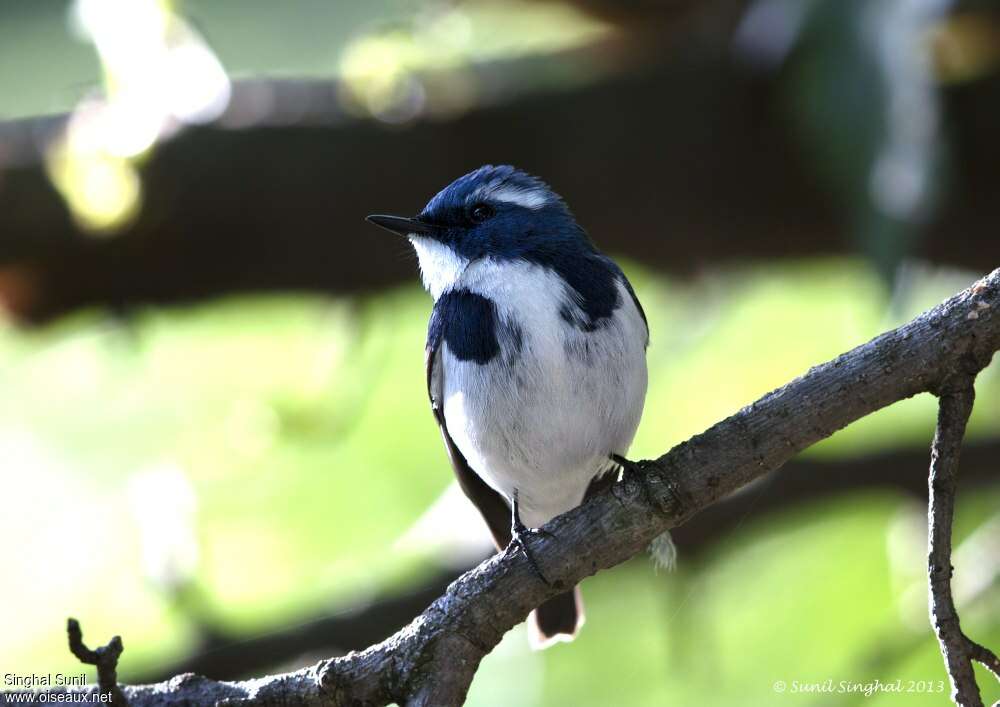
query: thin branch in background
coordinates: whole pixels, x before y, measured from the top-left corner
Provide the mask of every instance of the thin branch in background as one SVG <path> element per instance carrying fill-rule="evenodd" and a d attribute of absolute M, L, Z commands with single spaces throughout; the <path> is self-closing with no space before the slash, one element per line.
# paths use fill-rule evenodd
<path fill-rule="evenodd" d="M 99 689 L 100 694 L 110 694 L 110 704 L 127 706 L 128 702 L 117 685 L 117 662 L 123 651 L 123 642 L 119 635 L 112 637 L 108 644 L 92 650 L 83 643 L 81 627 L 76 619 L 70 618 L 67 623 L 67 629 L 70 652 L 83 663 L 97 667 Z"/>
<path fill-rule="evenodd" d="M 952 700 L 962 707 L 984 707 L 973 669 L 973 661 L 980 662 L 1000 678 L 1000 661 L 991 651 L 968 638 L 962 631 L 951 588 L 953 570 L 951 542 L 960 451 L 967 423 L 972 410 L 975 396 L 972 377 L 963 376 L 940 396 L 938 422 L 933 442 L 929 480 L 928 533 L 928 571 L 931 617 L 952 686 Z"/>

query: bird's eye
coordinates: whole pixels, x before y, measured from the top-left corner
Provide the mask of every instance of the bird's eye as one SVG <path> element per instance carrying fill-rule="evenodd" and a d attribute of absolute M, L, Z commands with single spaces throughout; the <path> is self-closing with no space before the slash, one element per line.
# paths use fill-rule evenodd
<path fill-rule="evenodd" d="M 481 223 L 495 214 L 493 208 L 486 204 L 481 203 L 475 205 L 471 210 L 470 215 L 472 220 L 476 223 Z"/>

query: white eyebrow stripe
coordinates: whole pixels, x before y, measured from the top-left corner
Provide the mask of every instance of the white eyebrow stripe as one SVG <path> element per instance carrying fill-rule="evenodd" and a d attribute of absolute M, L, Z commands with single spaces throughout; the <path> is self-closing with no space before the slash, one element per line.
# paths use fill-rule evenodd
<path fill-rule="evenodd" d="M 514 186 L 506 186 L 487 191 L 482 195 L 491 200 L 499 202 L 510 203 L 531 209 L 537 209 L 541 208 L 547 204 L 549 200 L 547 195 L 543 191 L 532 189 L 526 189 Z"/>

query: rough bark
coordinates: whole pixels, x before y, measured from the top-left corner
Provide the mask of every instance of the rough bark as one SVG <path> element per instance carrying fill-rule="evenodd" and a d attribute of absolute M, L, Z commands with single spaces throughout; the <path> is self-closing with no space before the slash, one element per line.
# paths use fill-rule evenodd
<path fill-rule="evenodd" d="M 121 687 L 132 706 L 212 703 L 267 705 L 461 705 L 479 662 L 534 606 L 599 571 L 619 564 L 645 549 L 654 537 L 788 461 L 793 455 L 858 419 L 898 401 L 922 393 L 948 396 L 954 380 L 974 378 L 1000 347 L 1000 269 L 992 274 L 909 323 L 813 369 L 652 461 L 640 462 L 641 474 L 632 474 L 584 505 L 551 521 L 531 542 L 531 551 L 549 583 L 542 582 L 522 554 L 509 548 L 459 578 L 430 607 L 394 636 L 370 648 L 290 673 L 237 682 L 219 682 L 188 674 L 154 685 Z"/>
<path fill-rule="evenodd" d="M 192 672 L 219 680 L 236 680 L 294 660 L 303 655 L 340 655 L 379 642 L 402 627 L 447 589 L 448 584 L 480 561 L 464 566 L 434 571 L 416 587 L 399 594 L 380 596 L 357 607 L 346 606 L 337 614 L 308 615 L 249 637 L 216 625 L 210 612 L 198 611 L 188 617 L 200 626 L 204 639 L 195 651 L 174 663 L 161 664 L 152 673 L 136 676 L 136 683 L 159 682 L 179 674 Z M 890 489 L 902 495 L 926 501 L 927 480 L 912 472 L 926 461 L 926 449 L 908 448 L 876 453 L 863 457 L 794 459 L 750 488 L 708 508 L 671 532 L 679 552 L 689 566 L 716 542 L 732 534 L 751 512 L 759 521 L 769 513 L 843 493 L 858 493 L 868 489 Z M 1000 456 L 1000 441 L 981 441 L 962 449 L 962 478 L 972 487 L 996 480 L 996 461 Z M 491 546 L 484 534 L 483 559 Z"/>
<path fill-rule="evenodd" d="M 938 638 L 952 687 L 951 698 L 960 707 L 982 707 L 983 703 L 973 670 L 973 661 L 980 662 L 1000 678 L 1000 660 L 988 649 L 970 639 L 963 633 L 951 590 L 952 566 L 952 529 L 957 488 L 957 474 L 962 442 L 975 397 L 972 377 L 961 372 L 945 383 L 946 389 L 941 392 L 937 427 L 932 446 L 932 459 L 929 477 L 928 534 L 928 573 L 931 620 Z"/>

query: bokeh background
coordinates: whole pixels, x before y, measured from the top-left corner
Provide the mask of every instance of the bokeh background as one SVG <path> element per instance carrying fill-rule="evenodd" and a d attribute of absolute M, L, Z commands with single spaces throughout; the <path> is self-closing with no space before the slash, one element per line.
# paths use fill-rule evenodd
<path fill-rule="evenodd" d="M 65 645 L 64 618 L 75 615 L 94 644 L 120 632 L 126 647 L 119 674 L 128 682 L 161 679 L 187 669 L 224 679 L 293 668 L 381 640 L 421 611 L 458 574 L 490 551 L 478 518 L 456 490 L 425 396 L 422 351 L 430 300 L 419 287 L 409 247 L 362 222 L 368 212 L 415 213 L 437 189 L 482 163 L 512 163 L 540 175 L 562 193 L 600 246 L 619 259 L 644 303 L 652 332 L 649 397 L 632 457 L 655 456 L 790 378 L 935 304 L 1000 264 L 1000 8 L 987 0 L 565 0 L 561 1 L 297 0 L 41 0 L 0 4 L 0 567 L 0 673 L 79 672 Z M 656 572 L 646 556 L 584 582 L 589 622 L 575 643 L 532 654 L 520 626 L 485 660 L 469 694 L 470 705 L 941 705 L 944 668 L 926 615 L 924 486 L 936 401 L 925 395 L 868 417 L 675 532 L 681 558 L 676 572 Z M 965 631 L 986 645 L 1000 646 L 1000 379 L 996 364 L 982 374 L 963 464 L 956 533 L 956 594 Z M 877 679 L 931 694 L 790 694 L 792 682 L 868 683 Z M 1000 699 L 997 682 L 979 671 L 986 702 Z"/>

